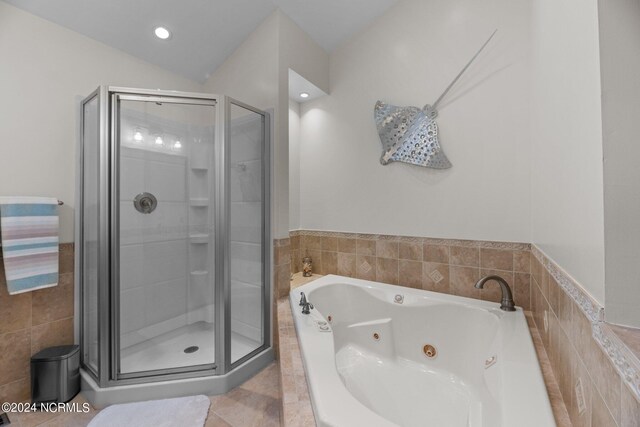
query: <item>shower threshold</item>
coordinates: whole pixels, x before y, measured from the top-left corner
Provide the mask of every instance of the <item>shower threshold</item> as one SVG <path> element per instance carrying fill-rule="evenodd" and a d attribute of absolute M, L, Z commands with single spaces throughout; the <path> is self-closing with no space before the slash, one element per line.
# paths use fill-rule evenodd
<path fill-rule="evenodd" d="M 214 323 L 201 321 L 192 324 L 186 325 L 142 342 L 128 347 L 121 350 L 120 372 L 125 373 L 130 373 L 201 365 L 214 363 L 215 348 L 214 343 Z M 231 338 L 231 358 L 232 362 L 260 347 L 261 343 L 233 332 Z M 198 347 L 197 351 L 192 349 Z"/>

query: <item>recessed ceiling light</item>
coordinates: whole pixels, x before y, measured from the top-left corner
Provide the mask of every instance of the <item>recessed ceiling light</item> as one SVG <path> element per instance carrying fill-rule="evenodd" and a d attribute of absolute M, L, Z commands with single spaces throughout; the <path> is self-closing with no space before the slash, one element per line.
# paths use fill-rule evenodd
<path fill-rule="evenodd" d="M 155 28 L 154 32 L 156 36 L 157 37 L 163 40 L 170 38 L 171 34 L 171 33 L 167 28 L 160 26 Z"/>
<path fill-rule="evenodd" d="M 301 98 L 308 98 L 310 96 L 309 93 L 305 92 L 301 92 L 300 95 Z"/>

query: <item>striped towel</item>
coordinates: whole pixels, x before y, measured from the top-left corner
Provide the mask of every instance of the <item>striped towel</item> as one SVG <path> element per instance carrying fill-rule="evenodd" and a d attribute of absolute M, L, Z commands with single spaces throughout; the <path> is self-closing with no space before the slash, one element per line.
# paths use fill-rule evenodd
<path fill-rule="evenodd" d="M 2 247 L 6 277 L 9 294 L 16 294 L 49 287 L 56 286 L 58 282 L 58 230 L 59 224 L 57 199 L 40 197 L 0 197 L 0 234 L 2 238 Z"/>

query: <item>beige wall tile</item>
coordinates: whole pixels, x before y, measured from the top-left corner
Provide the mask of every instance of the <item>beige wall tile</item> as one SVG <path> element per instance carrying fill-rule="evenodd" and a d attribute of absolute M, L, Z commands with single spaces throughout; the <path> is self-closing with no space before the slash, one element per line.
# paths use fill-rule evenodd
<path fill-rule="evenodd" d="M 337 257 L 338 253 L 334 252 L 322 251 L 322 268 L 323 274 L 337 274 L 338 269 L 337 262 Z"/>
<path fill-rule="evenodd" d="M 24 378 L 19 380 L 0 386 L 0 402 L 9 402 L 14 403 L 30 401 L 30 382 L 29 378 Z"/>
<path fill-rule="evenodd" d="M 482 248 L 480 250 L 480 268 L 513 271 L 514 265 L 513 260 L 514 256 L 512 251 L 508 250 L 502 250 Z"/>
<path fill-rule="evenodd" d="M 620 394 L 621 388 L 621 378 L 617 373 L 610 360 L 604 353 L 596 343 L 595 348 L 589 355 L 594 357 L 588 357 L 585 364 L 593 381 L 594 386 L 608 408 L 614 420 L 619 421 L 620 417 L 621 398 Z"/>
<path fill-rule="evenodd" d="M 290 289 L 290 276 L 291 278 L 290 265 L 288 264 L 283 264 L 275 267 L 275 283 L 277 291 L 277 296 L 281 298 L 289 295 Z"/>
<path fill-rule="evenodd" d="M 303 241 L 302 239 L 301 243 L 305 249 L 310 250 L 321 250 L 322 248 L 322 238 L 319 236 L 304 236 Z"/>
<path fill-rule="evenodd" d="M 448 264 L 429 262 L 424 262 L 423 265 L 422 288 L 425 290 L 450 294 L 450 270 Z"/>
<path fill-rule="evenodd" d="M 549 294 L 550 298 L 549 302 L 558 319 L 563 330 L 569 335 L 571 334 L 572 324 L 572 314 L 574 303 L 570 296 L 559 286 L 554 278 L 550 276 L 549 285 Z"/>
<path fill-rule="evenodd" d="M 350 238 L 343 238 L 339 237 L 338 239 L 337 237 L 337 245 L 338 249 L 337 250 L 338 252 L 347 253 L 356 253 L 356 239 Z"/>
<path fill-rule="evenodd" d="M 422 269 L 423 265 L 422 261 L 415 261 L 402 259 L 398 261 L 399 281 L 398 281 L 400 285 L 418 289 L 422 289 Z"/>
<path fill-rule="evenodd" d="M 546 294 L 549 304 L 556 315 L 559 315 L 559 310 L 560 296 L 559 294 L 563 291 L 552 276 L 547 278 L 548 284 L 548 293 Z"/>
<path fill-rule="evenodd" d="M 301 267 L 302 263 L 299 249 L 296 249 L 291 251 L 291 272 L 294 273 L 301 271 Z"/>
<path fill-rule="evenodd" d="M 454 295 L 480 299 L 480 290 L 474 287 L 475 283 L 480 279 L 480 270 L 477 268 L 450 265 L 450 293 Z"/>
<path fill-rule="evenodd" d="M 6 283 L 1 256 L 0 260 L 0 330 L 0 385 L 0 401 L 8 401 L 15 402 L 28 400 L 30 396 L 30 378 L 29 365 L 31 356 L 44 347 L 73 343 L 73 329 L 74 255 L 74 244 L 61 244 L 59 255 L 59 284 L 54 287 L 13 296 L 9 296 L 6 290 Z"/>
<path fill-rule="evenodd" d="M 548 271 L 544 269 L 541 274 L 541 279 L 542 281 L 543 282 L 539 283 L 541 291 L 543 295 L 547 300 L 550 304 L 549 287 L 550 275 Z"/>
<path fill-rule="evenodd" d="M 356 277 L 356 255 L 349 253 L 337 253 L 337 274 L 348 277 Z"/>
<path fill-rule="evenodd" d="M 514 270 L 515 272 L 530 273 L 531 271 L 531 255 L 530 251 L 513 251 L 513 258 Z"/>
<path fill-rule="evenodd" d="M 437 245 L 423 244 L 423 261 L 428 262 L 441 263 L 448 264 L 450 259 L 449 250 L 449 246 L 443 245 Z"/>
<path fill-rule="evenodd" d="M 356 278 L 367 280 L 376 280 L 376 257 L 367 255 L 356 255 Z"/>
<path fill-rule="evenodd" d="M 61 274 L 58 286 L 34 291 L 32 297 L 32 321 L 34 326 L 53 321 L 74 316 L 74 273 Z"/>
<path fill-rule="evenodd" d="M 374 240 L 356 239 L 356 253 L 359 255 L 365 255 L 376 256 L 376 241 Z"/>
<path fill-rule="evenodd" d="M 336 237 L 330 237 L 324 236 L 321 238 L 322 250 L 324 251 L 337 252 L 338 240 Z"/>
<path fill-rule="evenodd" d="M 592 401 L 593 385 L 585 367 L 580 357 L 576 355 L 572 359 L 572 372 L 571 376 L 573 389 L 572 388 L 571 400 L 565 401 L 573 426 L 581 426 L 590 427 L 591 423 Z M 579 380 L 580 381 L 585 405 L 585 409 L 581 414 L 578 410 L 578 407 L 576 393 L 576 386 Z"/>
<path fill-rule="evenodd" d="M 560 326 L 559 321 L 554 314 L 550 314 L 549 319 L 549 356 L 559 388 L 565 402 L 570 402 L 573 394 L 573 388 L 571 375 L 573 360 L 577 356 L 574 351 L 568 338 Z"/>
<path fill-rule="evenodd" d="M 475 267 L 479 267 L 479 262 L 480 252 L 479 248 L 454 246 L 450 246 L 450 264 L 453 265 Z"/>
<path fill-rule="evenodd" d="M 300 248 L 300 236 L 291 236 L 290 239 L 291 250 L 296 250 Z"/>
<path fill-rule="evenodd" d="M 485 283 L 484 288 L 480 292 L 480 297 L 482 300 L 500 303 L 502 298 L 502 292 L 499 284 L 492 280 Z M 508 284 L 512 290 L 512 294 L 515 288 L 514 283 L 514 272 L 491 269 L 480 269 L 480 278 L 492 275 L 496 275 L 502 277 Z"/>
<path fill-rule="evenodd" d="M 572 317 L 571 340 L 579 355 L 581 355 L 584 362 L 587 367 L 590 365 L 587 362 L 589 355 L 594 354 L 596 344 L 592 337 L 592 326 L 590 322 L 581 310 L 576 309 Z"/>
<path fill-rule="evenodd" d="M 531 289 L 532 300 L 531 302 L 534 315 L 534 319 L 537 327 L 540 333 L 545 348 L 548 348 L 549 344 L 549 336 L 548 331 L 545 331 L 544 322 L 544 315 L 545 311 L 549 312 L 549 307 L 547 302 L 540 290 L 538 286 L 532 284 Z"/>
<path fill-rule="evenodd" d="M 539 286 L 541 286 L 542 282 L 542 266 L 535 256 L 531 255 L 530 257 L 531 263 L 531 273 L 533 278 L 535 279 Z"/>
<path fill-rule="evenodd" d="M 19 331 L 7 333 L 0 336 L 0 384 L 4 385 L 21 379 L 29 377 L 31 349 L 31 335 L 29 329 L 24 329 Z"/>
<path fill-rule="evenodd" d="M 282 246 L 275 246 L 274 251 L 274 261 L 275 265 L 280 265 L 291 262 L 291 258 L 290 245 L 284 245 Z"/>
<path fill-rule="evenodd" d="M 31 309 L 32 293 L 30 292 L 14 295 L 9 295 L 7 290 L 6 281 L 4 276 L 3 261 L 0 257 L 0 335 L 5 333 L 12 332 L 30 327 L 31 325 Z"/>
<path fill-rule="evenodd" d="M 312 261 L 312 271 L 313 273 L 322 274 L 322 251 L 318 250 L 309 250 L 303 255 L 303 259 L 306 255 L 307 256 L 311 257 Z"/>
<path fill-rule="evenodd" d="M 598 392 L 594 392 L 592 398 L 592 416 L 591 427 L 617 427 L 616 423 L 614 419 L 608 409 L 603 399 Z"/>
<path fill-rule="evenodd" d="M 423 259 L 423 247 L 422 243 L 408 242 L 399 242 L 399 258 L 407 260 L 422 261 Z"/>
<path fill-rule="evenodd" d="M 556 378 L 557 380 L 559 366 L 558 363 L 559 359 L 558 357 L 559 351 L 558 347 L 559 335 L 559 323 L 556 318 L 552 311 L 548 314 L 548 322 L 549 328 L 548 332 L 549 338 L 548 344 L 546 348 L 549 359 Z"/>
<path fill-rule="evenodd" d="M 632 391 L 628 388 L 626 384 L 621 384 L 621 408 L 620 427 L 640 427 L 640 401 L 638 401 Z"/>
<path fill-rule="evenodd" d="M 525 310 L 531 310 L 531 304 L 530 297 L 531 275 L 528 273 L 514 273 L 514 284 L 515 288 L 514 293 L 514 298 L 516 305 L 521 307 Z"/>
<path fill-rule="evenodd" d="M 378 257 L 376 260 L 376 280 L 385 283 L 397 285 L 399 277 L 398 272 L 398 259 L 382 258 Z"/>
<path fill-rule="evenodd" d="M 74 251 L 69 249 L 63 249 L 65 250 L 60 250 L 59 255 L 59 274 L 70 273 L 74 273 Z"/>
<path fill-rule="evenodd" d="M 376 240 L 376 256 L 378 257 L 385 258 L 398 259 L 399 255 L 399 245 L 397 241 L 387 240 Z"/>
<path fill-rule="evenodd" d="M 48 323 L 33 327 L 31 331 L 31 355 L 33 355 L 42 349 L 52 346 L 65 345 L 73 344 L 73 318 L 69 318 Z"/>

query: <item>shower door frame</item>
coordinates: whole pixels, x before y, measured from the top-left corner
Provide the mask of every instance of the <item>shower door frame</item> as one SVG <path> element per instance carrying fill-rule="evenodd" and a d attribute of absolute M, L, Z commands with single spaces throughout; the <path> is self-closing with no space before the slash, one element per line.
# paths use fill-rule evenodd
<path fill-rule="evenodd" d="M 145 383 L 199 377 L 223 375 L 271 347 L 271 294 L 272 284 L 271 261 L 271 145 L 270 114 L 224 95 L 105 86 L 101 86 L 82 101 L 80 128 L 84 130 L 84 105 L 97 96 L 99 116 L 99 174 L 98 219 L 99 229 L 98 260 L 98 373 L 94 371 L 84 359 L 85 332 L 84 327 L 83 245 L 84 135 L 80 134 L 78 200 L 80 208 L 77 213 L 76 230 L 79 294 L 79 335 L 81 351 L 81 365 L 100 387 Z M 117 109 L 117 99 L 215 106 L 215 119 L 213 175 L 214 179 L 214 299 L 215 321 L 214 326 L 215 360 L 210 364 L 119 374 L 120 353 L 119 344 L 119 284 L 119 207 L 119 135 Z M 229 252 L 230 246 L 230 149 L 231 145 L 230 112 L 232 104 L 249 110 L 262 116 L 262 249 L 262 345 L 233 363 L 231 361 L 231 268 Z"/>

